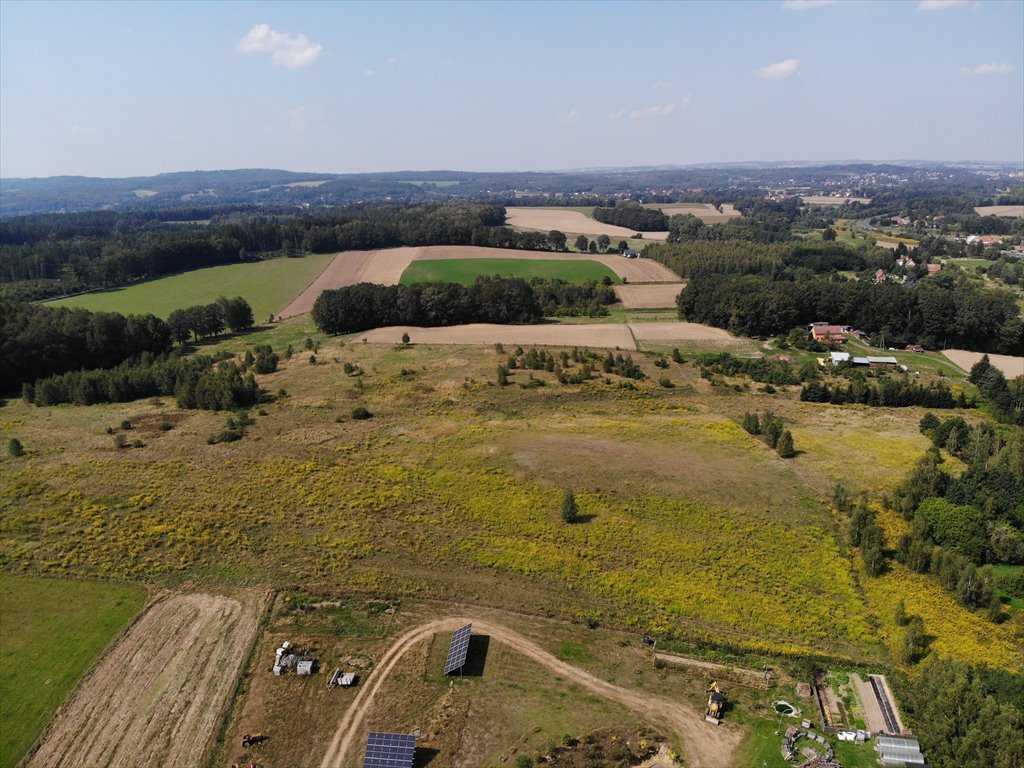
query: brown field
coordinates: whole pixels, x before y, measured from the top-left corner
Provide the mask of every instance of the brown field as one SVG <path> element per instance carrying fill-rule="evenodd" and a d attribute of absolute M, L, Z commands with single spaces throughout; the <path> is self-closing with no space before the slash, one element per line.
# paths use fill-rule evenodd
<path fill-rule="evenodd" d="M 724 330 L 694 323 L 680 322 L 642 322 L 626 324 L 609 323 L 520 325 L 474 324 L 433 328 L 394 326 L 375 329 L 352 336 L 352 341 L 394 344 L 401 343 L 402 335 L 408 333 L 411 344 L 458 344 L 481 345 L 505 344 L 603 348 L 636 350 L 638 341 L 660 342 L 681 341 L 736 341 L 737 339 Z"/>
<path fill-rule="evenodd" d="M 255 636 L 261 611 L 261 599 L 252 593 L 236 598 L 198 594 L 174 595 L 152 605 L 84 681 L 53 720 L 38 749 L 27 762 L 27 768 L 58 768 L 62 766 L 100 766 L 132 768 L 139 766 L 192 766 L 206 763 L 242 665 Z"/>
<path fill-rule="evenodd" d="M 629 284 L 615 286 L 615 291 L 623 307 L 632 309 L 647 308 L 668 308 L 675 307 L 675 300 L 681 290 L 685 287 L 685 283 L 665 283 L 663 284 Z"/>
<path fill-rule="evenodd" d="M 411 344 L 449 344 L 492 345 L 496 343 L 515 345 L 558 346 L 602 348 L 636 349 L 636 344 L 629 326 L 624 324 L 581 324 L 521 325 L 470 324 L 449 327 L 425 328 L 405 326 L 394 326 L 374 329 L 354 336 L 352 340 L 394 344 L 400 343 L 403 334 L 408 333 Z"/>
<path fill-rule="evenodd" d="M 1009 378 L 1014 378 L 1024 375 L 1024 358 L 1012 356 L 995 354 L 988 354 L 991 364 L 1000 370 Z M 942 353 L 957 365 L 967 371 L 983 357 L 982 353 L 953 349 L 948 349 Z"/>
<path fill-rule="evenodd" d="M 506 225 L 546 232 L 556 229 L 563 232 L 580 233 L 592 236 L 605 234 L 611 237 L 629 238 L 636 234 L 636 230 L 603 223 L 588 217 L 579 211 L 554 208 L 524 207 L 507 207 Z M 643 240 L 662 241 L 667 239 L 668 231 L 662 232 L 642 232 Z"/>
<path fill-rule="evenodd" d="M 895 251 L 901 243 L 897 241 L 881 239 L 882 238 L 876 238 L 875 243 L 876 246 Z M 905 242 L 904 244 L 907 248 L 908 251 L 912 251 L 916 249 L 917 245 L 916 243 Z"/>
<path fill-rule="evenodd" d="M 696 768 L 728 765 L 741 737 L 736 730 L 707 728 L 697 707 L 649 693 L 623 688 L 560 660 L 529 639 L 500 624 L 481 621 L 477 618 L 446 618 L 434 620 L 410 629 L 397 639 L 379 660 L 368 684 L 362 686 L 343 716 L 320 764 L 321 768 L 353 764 L 370 728 L 365 723 L 379 691 L 390 675 L 414 647 L 427 641 L 436 633 L 454 629 L 472 621 L 475 633 L 481 633 L 521 654 L 555 674 L 558 680 L 577 684 L 596 696 L 617 702 L 652 719 L 666 722 L 681 740 L 688 763 Z"/>
<path fill-rule="evenodd" d="M 857 202 L 866 205 L 870 204 L 871 200 L 870 198 L 851 197 L 847 198 L 824 195 L 801 195 L 801 200 L 806 204 L 810 205 L 833 206 L 839 206 L 849 202 Z"/>
<path fill-rule="evenodd" d="M 974 210 L 977 214 L 984 216 L 989 215 L 1011 217 L 1024 218 L 1024 205 L 996 205 L 992 206 L 975 207 Z"/>
<path fill-rule="evenodd" d="M 675 204 L 652 204 L 646 207 L 658 208 L 668 216 L 692 214 L 706 223 L 716 223 L 743 216 L 732 204 L 723 204 L 721 213 L 710 204 L 678 203 Z"/>
<path fill-rule="evenodd" d="M 349 251 L 338 254 L 315 280 L 279 314 L 279 320 L 310 312 L 317 297 L 325 290 L 366 282 L 388 285 L 398 284 L 402 274 L 413 260 L 462 259 L 584 260 L 600 262 L 630 283 L 679 282 L 679 277 L 664 265 L 647 259 L 626 259 L 618 255 L 569 253 L 490 248 L 471 246 L 430 246 L 426 247 L 405 247 L 368 251 Z"/>
<path fill-rule="evenodd" d="M 330 181 L 330 179 L 322 179 L 324 180 L 302 181 L 290 183 L 283 185 L 287 187 L 300 187 L 313 188 L 318 187 Z"/>

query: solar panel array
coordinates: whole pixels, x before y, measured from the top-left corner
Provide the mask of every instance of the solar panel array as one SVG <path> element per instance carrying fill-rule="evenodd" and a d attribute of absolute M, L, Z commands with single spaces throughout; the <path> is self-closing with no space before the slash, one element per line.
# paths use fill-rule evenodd
<path fill-rule="evenodd" d="M 364 768 L 411 768 L 414 759 L 416 736 L 382 732 L 370 732 L 363 763 Z"/>
<path fill-rule="evenodd" d="M 467 655 L 472 628 L 472 622 L 454 632 L 444 668 L 444 674 L 448 674 L 455 670 L 462 668 L 465 664 Z"/>

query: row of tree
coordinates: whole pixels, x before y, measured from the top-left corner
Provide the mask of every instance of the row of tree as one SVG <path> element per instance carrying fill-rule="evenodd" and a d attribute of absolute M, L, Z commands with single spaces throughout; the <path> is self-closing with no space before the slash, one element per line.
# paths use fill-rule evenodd
<path fill-rule="evenodd" d="M 174 310 L 169 316 L 167 322 L 174 340 L 182 344 L 187 343 L 192 338 L 199 339 L 220 334 L 227 328 L 236 333 L 251 328 L 254 323 L 253 312 L 247 301 L 242 296 L 229 299 L 220 296 L 216 301 L 206 305 L 197 305 L 184 309 Z"/>
<path fill-rule="evenodd" d="M 851 403 L 882 407 L 901 407 L 920 406 L 932 408 L 966 408 L 972 405 L 962 393 L 954 397 L 946 382 L 936 381 L 920 385 L 906 377 L 884 379 L 875 383 L 859 378 L 844 385 L 837 383 L 830 385 L 817 380 L 810 381 L 802 387 L 800 394 L 801 401 L 842 405 Z"/>
<path fill-rule="evenodd" d="M 984 289 L 962 277 L 941 273 L 921 281 L 914 287 L 889 282 L 877 283 L 839 279 L 773 280 L 765 277 L 710 274 L 691 279 L 676 299 L 681 318 L 725 328 L 735 333 L 750 336 L 773 336 L 822 319 L 852 326 L 871 335 L 883 334 L 890 345 L 920 343 L 927 347 L 960 346 L 968 349 L 1024 355 L 1024 323 L 1013 295 L 1007 291 Z"/>
<path fill-rule="evenodd" d="M 40 406 L 50 406 L 65 403 L 88 405 L 99 403 L 127 402 L 153 396 L 175 396 L 180 408 L 215 410 L 229 410 L 251 406 L 260 400 L 260 391 L 251 372 L 246 374 L 235 362 L 227 361 L 216 364 L 213 358 L 206 356 L 184 357 L 176 355 L 166 355 L 156 358 L 145 356 L 137 361 L 125 362 L 115 368 L 73 371 L 23 384 L 22 396 L 25 401 Z"/>
<path fill-rule="evenodd" d="M 167 323 L 153 315 L 130 315 L 34 305 L 0 302 L 0 392 L 14 392 L 25 382 L 75 369 L 109 368 L 146 353 L 161 354 L 168 351 L 172 344 L 171 330 Z"/>

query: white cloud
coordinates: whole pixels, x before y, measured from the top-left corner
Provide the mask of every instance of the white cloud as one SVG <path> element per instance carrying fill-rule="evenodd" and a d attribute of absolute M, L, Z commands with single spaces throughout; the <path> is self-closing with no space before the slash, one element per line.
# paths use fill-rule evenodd
<path fill-rule="evenodd" d="M 683 99 L 681 105 L 682 109 L 684 110 L 688 109 L 691 101 L 691 95 L 687 94 Z"/>
<path fill-rule="evenodd" d="M 290 128 L 295 131 L 302 131 L 305 127 L 305 110 L 304 106 L 300 106 L 288 113 Z"/>
<path fill-rule="evenodd" d="M 788 78 L 797 73 L 799 69 L 799 60 L 793 58 L 762 67 L 755 71 L 755 77 L 762 79 L 775 79 L 779 80 Z"/>
<path fill-rule="evenodd" d="M 394 65 L 398 63 L 399 59 L 394 56 L 392 56 L 387 59 L 387 64 L 390 65 Z"/>
<path fill-rule="evenodd" d="M 967 0 L 920 0 L 917 6 L 918 10 L 927 11 L 940 10 L 955 7 L 967 5 Z"/>
<path fill-rule="evenodd" d="M 785 10 L 805 10 L 834 4 L 834 0 L 784 0 L 781 7 Z"/>
<path fill-rule="evenodd" d="M 577 109 L 574 108 L 562 114 L 559 118 L 560 121 L 569 123 L 576 122 L 581 116 L 581 112 Z"/>
<path fill-rule="evenodd" d="M 652 85 L 654 90 L 663 91 L 667 91 L 673 88 L 673 81 L 658 81 Z"/>
<path fill-rule="evenodd" d="M 962 74 L 975 75 L 1004 74 L 1010 72 L 1012 68 L 1008 64 L 992 62 L 978 65 L 974 67 L 961 67 Z"/>
<path fill-rule="evenodd" d="M 377 74 L 376 70 L 368 68 L 364 72 L 365 75 L 369 77 L 375 76 Z"/>
<path fill-rule="evenodd" d="M 237 53 L 269 53 L 274 64 L 292 68 L 300 68 L 312 64 L 322 51 L 322 46 L 311 42 L 304 34 L 294 35 L 275 31 L 266 24 L 257 24 L 239 42 L 235 49 Z"/>
<path fill-rule="evenodd" d="M 675 109 L 675 104 L 669 104 L 665 105 L 658 105 L 647 108 L 634 111 L 630 113 L 630 119 L 642 119 L 667 116 L 672 114 Z"/>
<path fill-rule="evenodd" d="M 625 109 L 620 108 L 614 112 L 609 115 L 609 119 L 614 120 L 618 120 L 622 118 L 625 114 Z"/>

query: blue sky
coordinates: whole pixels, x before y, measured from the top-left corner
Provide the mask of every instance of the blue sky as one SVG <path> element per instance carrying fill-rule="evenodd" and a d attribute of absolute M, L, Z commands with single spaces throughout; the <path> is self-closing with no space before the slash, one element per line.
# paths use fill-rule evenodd
<path fill-rule="evenodd" d="M 331 172 L 444 169 L 521 170 L 776 160 L 1024 160 L 1024 1 L 956 2 L 703 2 L 213 3 L 68 3 L 3 0 L 0 4 L 0 176 L 129 176 L 181 170 L 262 167 Z"/>

